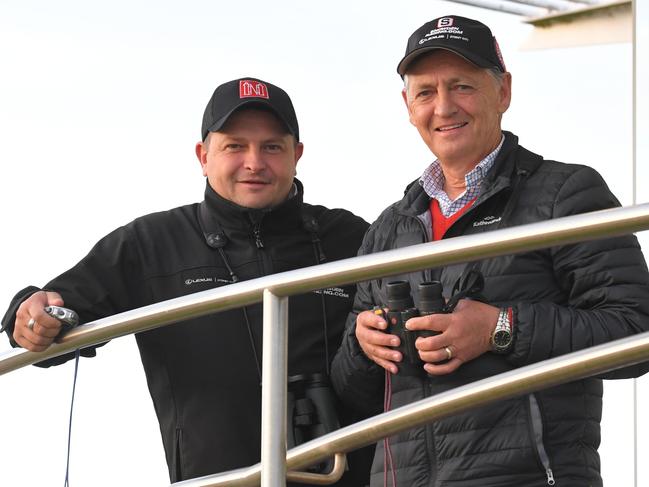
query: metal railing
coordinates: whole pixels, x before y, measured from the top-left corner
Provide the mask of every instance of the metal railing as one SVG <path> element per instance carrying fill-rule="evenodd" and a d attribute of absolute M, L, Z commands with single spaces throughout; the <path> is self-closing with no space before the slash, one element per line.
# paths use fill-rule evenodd
<path fill-rule="evenodd" d="M 286 463 L 288 470 L 296 470 L 319 462 L 338 452 L 347 452 L 376 442 L 395 433 L 501 400 L 619 368 L 649 360 L 649 331 L 634 336 L 534 364 L 509 372 L 490 377 L 407 405 L 340 429 L 292 449 L 287 454 Z M 260 485 L 262 463 L 253 466 L 225 473 L 212 475 L 173 484 L 174 487 L 214 487 L 218 486 L 247 487 Z"/>
<path fill-rule="evenodd" d="M 298 469 L 340 452 L 353 450 L 404 429 L 474 406 L 649 359 L 649 337 L 644 334 L 530 366 L 453 390 L 369 419 L 292 449 L 286 457 L 286 401 L 288 296 L 325 288 L 422 269 L 630 233 L 649 228 L 649 204 L 606 210 L 429 243 L 352 258 L 268 276 L 169 300 L 95 321 L 73 330 L 44 352 L 12 351 L 0 357 L 0 375 L 37 362 L 129 334 L 145 331 L 187 319 L 264 301 L 264 337 L 262 403 L 262 452 L 260 465 L 174 484 L 183 486 L 252 485 L 277 486 L 285 483 L 287 468 Z"/>

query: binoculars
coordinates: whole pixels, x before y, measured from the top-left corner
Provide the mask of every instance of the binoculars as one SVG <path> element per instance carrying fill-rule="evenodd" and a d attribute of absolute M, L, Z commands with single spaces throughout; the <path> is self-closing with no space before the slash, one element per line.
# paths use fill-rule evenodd
<path fill-rule="evenodd" d="M 405 328 L 406 321 L 413 317 L 442 313 L 447 313 L 446 304 L 442 294 L 442 284 L 438 281 L 423 282 L 418 285 L 419 301 L 419 308 L 415 307 L 412 296 L 409 282 L 404 280 L 388 282 L 386 286 L 387 294 L 387 301 L 386 306 L 388 310 L 386 318 L 388 325 L 387 332 L 400 337 L 400 345 L 394 348 L 400 351 L 404 358 L 404 363 L 419 366 L 422 362 L 414 343 L 418 337 L 426 337 L 438 334 L 438 332 L 427 330 L 410 331 Z"/>
<path fill-rule="evenodd" d="M 341 428 L 337 413 L 335 396 L 326 374 L 318 373 L 297 375 L 288 377 L 287 392 L 287 449 L 291 448 Z M 311 473 L 329 473 L 333 468 L 333 458 L 313 466 L 308 469 Z"/>

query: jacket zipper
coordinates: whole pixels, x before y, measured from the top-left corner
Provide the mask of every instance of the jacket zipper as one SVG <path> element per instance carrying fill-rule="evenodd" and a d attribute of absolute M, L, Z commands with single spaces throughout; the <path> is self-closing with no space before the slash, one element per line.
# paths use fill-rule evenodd
<path fill-rule="evenodd" d="M 533 439 L 538 456 L 545 471 L 547 479 L 547 484 L 551 486 L 555 485 L 555 480 L 548 456 L 543 443 L 543 424 L 539 405 L 534 394 L 529 394 L 529 406 L 532 432 L 533 434 Z"/>
<path fill-rule="evenodd" d="M 433 423 L 429 423 L 424 426 L 424 430 L 425 436 L 428 455 L 430 480 L 437 477 L 437 464 L 436 459 L 437 457 L 435 447 L 434 434 L 432 430 L 433 428 Z M 428 377 L 424 377 L 424 383 L 425 397 L 430 397 L 431 391 Z"/>
<path fill-rule="evenodd" d="M 258 221 L 253 221 L 252 231 L 256 246 L 259 266 L 259 271 L 261 276 L 265 276 L 273 273 L 273 265 L 272 260 L 265 247 L 261 233 L 261 219 Z"/>
<path fill-rule="evenodd" d="M 436 478 L 437 474 L 436 461 L 437 456 L 436 454 L 434 436 L 432 423 L 424 424 L 424 432 L 426 444 L 426 448 L 428 455 L 430 479 Z M 418 224 L 422 232 L 424 242 L 428 242 L 433 241 L 428 239 L 428 233 L 424 223 L 420 218 L 414 217 Z M 428 397 L 432 394 L 427 375 L 424 378 L 424 397 Z M 428 268 L 423 270 L 424 280 L 432 281 L 432 270 Z"/>
<path fill-rule="evenodd" d="M 254 224 L 253 229 L 253 233 L 255 241 L 256 247 L 259 249 L 263 249 L 264 245 L 262 239 L 261 240 L 260 223 L 258 222 Z"/>
<path fill-rule="evenodd" d="M 433 438 L 432 425 L 427 423 L 424 427 L 424 433 L 429 464 L 429 473 L 431 479 L 436 477 L 436 458 L 435 443 Z M 425 243 L 432 241 L 428 239 L 428 233 L 424 223 L 416 216 L 405 214 L 401 214 L 401 216 L 414 219 L 422 232 L 422 241 Z M 429 397 L 431 392 L 427 377 L 425 377 L 423 383 L 424 393 L 424 397 Z M 425 280 L 432 280 L 432 271 L 429 269 L 421 270 Z"/>
<path fill-rule="evenodd" d="M 428 243 L 432 241 L 428 237 L 428 232 L 424 223 L 418 216 L 415 216 L 404 214 L 401 215 L 406 217 L 414 219 L 417 223 L 422 232 L 422 239 L 423 243 Z M 422 269 L 423 279 L 424 281 L 428 281 L 432 280 L 432 272 L 430 268 Z"/>

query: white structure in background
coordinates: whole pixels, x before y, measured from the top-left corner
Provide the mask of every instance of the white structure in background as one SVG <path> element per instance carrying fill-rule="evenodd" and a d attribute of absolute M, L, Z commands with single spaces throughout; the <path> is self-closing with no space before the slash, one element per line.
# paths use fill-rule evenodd
<path fill-rule="evenodd" d="M 516 1 L 496 0 L 448 0 L 460 3 L 526 17 L 523 21 L 536 27 L 527 42 L 520 47 L 524 49 L 549 48 L 562 48 L 598 44 L 607 44 L 633 41 L 633 0 L 602 1 L 598 0 L 520 0 Z"/>
<path fill-rule="evenodd" d="M 501 12 L 506 13 L 524 16 L 530 18 L 538 18 L 550 15 L 578 14 L 616 6 L 620 4 L 632 4 L 631 0 L 519 0 L 446 0 L 455 3 L 459 3 Z"/>

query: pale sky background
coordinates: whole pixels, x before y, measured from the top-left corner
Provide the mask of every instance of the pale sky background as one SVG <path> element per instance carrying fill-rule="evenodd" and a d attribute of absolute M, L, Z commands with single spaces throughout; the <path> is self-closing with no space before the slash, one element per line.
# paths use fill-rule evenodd
<path fill-rule="evenodd" d="M 399 198 L 406 184 L 417 177 L 433 158 L 408 120 L 400 93 L 401 81 L 395 70 L 410 33 L 428 20 L 452 13 L 477 18 L 490 25 L 498 39 L 508 68 L 513 74 L 513 101 L 502 126 L 518 134 L 523 145 L 549 158 L 591 165 L 601 172 L 623 204 L 632 204 L 631 44 L 619 44 L 556 50 L 522 51 L 518 48 L 531 29 L 518 17 L 440 1 L 377 2 L 333 0 L 321 3 L 296 1 L 244 2 L 141 0 L 86 1 L 0 0 L 0 222 L 3 228 L 3 250 L 0 254 L 0 310 L 17 291 L 30 284 L 41 285 L 73 265 L 106 233 L 140 215 L 201 200 L 205 184 L 194 151 L 205 105 L 216 85 L 241 76 L 256 76 L 283 87 L 291 96 L 298 115 L 305 153 L 297 168 L 308 202 L 349 209 L 371 222 L 385 206 Z M 81 359 L 75 405 L 71 466 L 71 487 L 167 485 L 168 477 L 158 427 L 133 337 L 124 337 L 100 349 L 97 359 Z M 51 369 L 26 368 L 0 377 L 2 420 L 0 427 L 0 486 L 63 486 L 73 362 Z M 632 487 L 632 381 L 607 382 L 601 452 L 605 485 Z M 649 379 L 639 379 L 641 436 L 649 430 Z M 639 485 L 649 485 L 649 466 L 640 464 Z M 649 435 L 641 440 L 640 459 L 649 452 Z M 0 354 L 11 348 L 4 334 L 0 340 Z M 646 193 L 638 192 L 638 202 L 648 201 Z M 646 232 L 639 235 L 646 249 Z"/>

